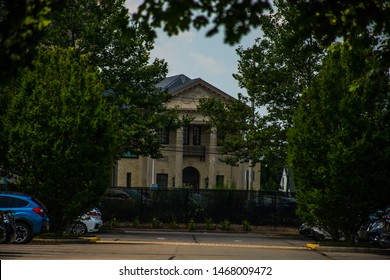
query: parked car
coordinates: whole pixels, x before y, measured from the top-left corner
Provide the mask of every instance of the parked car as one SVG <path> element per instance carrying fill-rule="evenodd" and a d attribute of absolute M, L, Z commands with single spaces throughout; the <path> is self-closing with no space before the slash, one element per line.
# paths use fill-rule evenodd
<path fill-rule="evenodd" d="M 49 221 L 47 209 L 43 203 L 33 196 L 28 194 L 8 192 L 2 192 L 0 195 L 0 211 L 11 211 L 14 216 L 16 228 L 16 232 L 15 243 L 23 244 L 31 241 L 34 236 L 49 229 Z"/>
<path fill-rule="evenodd" d="M 331 239 L 331 235 L 325 230 L 320 228 L 320 227 L 315 226 L 311 226 L 305 223 L 304 223 L 299 227 L 299 231 L 300 235 L 311 238 L 312 239 L 318 241 L 329 240 Z"/>
<path fill-rule="evenodd" d="M 368 229 L 367 234 L 368 239 L 371 243 L 378 244 L 381 236 L 384 230 L 384 225 L 382 220 L 378 220 L 372 224 Z"/>
<path fill-rule="evenodd" d="M 390 248 L 390 234 L 388 233 L 382 233 L 381 237 L 379 241 L 379 245 L 386 248 Z"/>
<path fill-rule="evenodd" d="M 122 189 L 119 191 L 122 191 L 129 195 L 131 199 L 132 199 L 135 201 L 141 202 L 146 204 L 151 203 L 151 199 L 146 192 L 141 192 L 137 190 L 129 188 L 123 188 L 123 191 Z"/>
<path fill-rule="evenodd" d="M 111 188 L 109 189 L 108 189 L 106 193 L 105 198 L 110 199 L 127 200 L 132 200 L 132 197 L 128 194 L 125 191 Z"/>
<path fill-rule="evenodd" d="M 377 210 L 375 213 L 368 215 L 367 223 L 365 225 L 361 226 L 357 233 L 357 240 L 368 240 L 370 243 L 382 246 L 383 247 L 390 247 L 390 207 L 388 207 L 384 210 Z"/>
<path fill-rule="evenodd" d="M 98 208 L 94 208 L 89 211 L 81 216 L 71 225 L 71 230 L 70 228 L 71 233 L 73 233 L 79 235 L 83 235 L 87 233 L 96 232 L 100 229 L 99 228 L 103 225 L 102 215 Z"/>
<path fill-rule="evenodd" d="M 0 211 L 0 244 L 9 243 L 14 241 L 15 240 L 16 232 L 16 227 L 14 217 L 11 211 Z"/>

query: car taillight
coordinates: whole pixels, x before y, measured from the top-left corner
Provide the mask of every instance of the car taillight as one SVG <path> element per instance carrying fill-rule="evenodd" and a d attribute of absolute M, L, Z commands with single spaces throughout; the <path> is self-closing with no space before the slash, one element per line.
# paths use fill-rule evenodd
<path fill-rule="evenodd" d="M 87 215 L 92 216 L 101 216 L 101 214 L 97 212 L 88 212 Z"/>
<path fill-rule="evenodd" d="M 32 209 L 33 211 L 34 212 L 42 216 L 43 216 L 44 212 L 45 211 L 41 208 L 34 208 Z"/>

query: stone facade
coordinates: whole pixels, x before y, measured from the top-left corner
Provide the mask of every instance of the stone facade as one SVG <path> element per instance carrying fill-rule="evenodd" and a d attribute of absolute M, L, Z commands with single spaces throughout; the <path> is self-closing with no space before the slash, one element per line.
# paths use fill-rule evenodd
<path fill-rule="evenodd" d="M 218 153 L 217 146 L 216 128 L 211 129 L 205 125 L 204 118 L 197 110 L 197 106 L 201 98 L 212 97 L 227 101 L 233 98 L 201 79 L 192 80 L 183 75 L 179 75 L 165 79 L 161 86 L 167 89 L 172 96 L 171 101 L 167 104 L 168 108 L 179 107 L 183 114 L 193 116 L 192 124 L 173 131 L 169 131 L 168 142 L 162 145 L 163 158 L 155 159 L 148 157 L 129 157 L 120 159 L 115 168 L 113 186 L 130 187 L 151 187 L 168 188 L 188 186 L 196 189 L 214 188 L 218 186 L 233 187 L 237 189 L 260 189 L 260 164 L 250 167 L 248 162 L 232 167 L 219 160 L 224 156 Z M 252 172 L 252 177 L 248 176 Z"/>

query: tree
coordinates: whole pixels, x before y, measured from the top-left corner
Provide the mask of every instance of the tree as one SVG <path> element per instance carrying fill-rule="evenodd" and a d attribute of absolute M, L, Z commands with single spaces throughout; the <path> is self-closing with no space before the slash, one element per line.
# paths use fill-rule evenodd
<path fill-rule="evenodd" d="M 26 1 L 0 0 L 0 60 L 2 70 L 0 74 L 0 85 L 9 81 L 15 75 L 20 68 L 29 64 L 35 53 L 35 49 L 46 28 L 50 24 L 49 15 L 53 8 L 59 10 L 61 6 L 57 0 L 44 1 L 24 0 Z"/>
<path fill-rule="evenodd" d="M 200 100 L 198 107 L 198 110 L 205 116 L 207 124 L 211 127 L 216 127 L 218 136 L 218 151 L 225 156 L 221 160 L 234 167 L 239 161 L 253 159 L 256 153 L 255 152 L 254 147 L 249 148 L 249 143 L 253 143 L 250 132 L 253 124 L 252 116 L 253 116 L 251 107 L 247 106 L 241 99 L 231 101 L 226 103 L 214 98 L 205 98 Z"/>
<path fill-rule="evenodd" d="M 109 184 L 111 170 L 114 160 L 113 153 L 116 149 L 116 123 L 114 119 L 114 112 L 104 101 L 102 95 L 104 87 L 99 78 L 96 68 L 89 65 L 88 59 L 85 55 L 80 56 L 72 49 L 50 48 L 41 48 L 31 70 L 23 71 L 19 85 L 6 89 L 13 93 L 4 123 L 8 138 L 9 151 L 8 156 L 10 173 L 16 176 L 18 189 L 37 196 L 47 205 L 50 213 L 52 229 L 59 232 L 76 217 L 93 206 L 97 205 Z"/>
<path fill-rule="evenodd" d="M 179 1 L 164 0 L 144 0 L 135 15 L 136 19 L 143 23 L 156 27 L 164 26 L 164 30 L 171 36 L 181 31 L 189 29 L 191 25 L 198 29 L 213 24 L 206 34 L 210 36 L 218 32 L 220 28 L 224 28 L 226 42 L 230 44 L 236 43 L 252 29 L 262 27 L 260 16 L 270 11 L 272 6 L 271 0 L 254 1 L 222 0 Z M 390 6 L 388 0 L 377 1 L 373 0 L 346 0 L 342 1 L 320 0 L 309 1 L 303 0 L 295 1 L 276 0 L 275 4 L 297 3 L 297 15 L 299 19 L 299 29 L 313 32 L 319 37 L 323 38 L 327 45 L 342 36 L 356 38 L 354 34 L 373 31 L 377 35 L 384 35 L 387 39 L 384 49 L 389 53 L 389 43 L 390 25 L 388 19 L 390 15 Z"/>
<path fill-rule="evenodd" d="M 296 6 L 292 4 L 287 4 L 280 2 L 277 7 L 277 11 L 261 18 L 264 34 L 262 39 L 258 39 L 254 45 L 248 49 L 238 48 L 237 52 L 240 57 L 238 65 L 238 73 L 233 75 L 241 87 L 247 89 L 248 98 L 241 98 L 240 102 L 246 103 L 251 110 L 246 110 L 247 116 L 240 118 L 238 114 L 228 118 L 243 122 L 239 125 L 234 126 L 246 131 L 240 135 L 246 135 L 240 138 L 245 149 L 238 149 L 228 141 L 222 141 L 221 149 L 232 152 L 241 153 L 236 159 L 249 158 L 253 163 L 261 161 L 265 163 L 270 167 L 281 169 L 286 165 L 287 147 L 287 129 L 292 126 L 292 116 L 299 103 L 299 98 L 304 90 L 310 83 L 313 77 L 320 67 L 320 59 L 323 53 L 315 38 L 309 34 L 302 34 L 297 32 L 296 13 Z M 223 117 L 219 129 L 224 130 L 223 122 L 228 117 Z M 213 114 L 212 110 L 208 110 L 207 117 Z M 215 106 L 207 106 L 211 108 L 219 108 Z M 225 134 L 229 132 L 220 131 Z M 215 119 L 216 115 L 211 120 Z"/>
<path fill-rule="evenodd" d="M 241 37 L 249 32 L 253 28 L 260 26 L 259 16 L 265 11 L 270 10 L 271 6 L 269 1 L 265 0 L 259 1 L 248 1 L 226 0 L 219 1 L 213 0 L 187 1 L 175 0 L 176 1 L 166 0 L 144 0 L 137 13 L 134 14 L 135 19 L 145 25 L 155 28 L 163 26 L 163 30 L 170 35 L 175 35 L 182 31 L 190 30 L 191 25 L 198 29 L 213 24 L 206 34 L 208 36 L 212 36 L 219 32 L 220 27 L 224 27 L 225 37 L 225 42 L 231 44 L 237 43 Z M 155 35 L 155 31 L 150 30 L 151 35 Z"/>
<path fill-rule="evenodd" d="M 271 162 L 277 162 L 281 165 L 285 165 L 287 140 L 286 131 L 292 124 L 292 116 L 299 103 L 299 99 L 304 89 L 309 86 L 313 77 L 320 67 L 320 61 L 323 51 L 317 42 L 316 38 L 310 34 L 297 32 L 296 12 L 296 5 L 278 2 L 276 12 L 261 18 L 264 34 L 262 39 L 258 39 L 255 45 L 247 49 L 240 48 L 236 51 L 240 57 L 238 68 L 238 74 L 233 75 L 242 88 L 246 88 L 250 99 L 254 104 L 256 108 L 266 108 L 266 113 L 259 117 L 265 125 L 258 132 L 264 140 L 262 144 L 267 147 L 264 151 L 265 158 Z"/>
<path fill-rule="evenodd" d="M 380 59 L 372 49 L 354 49 L 347 43 L 337 43 L 331 47 L 320 71 L 310 87 L 302 94 L 300 106 L 294 117 L 294 125 L 289 134 L 289 161 L 294 170 L 297 189 L 298 214 L 305 221 L 318 224 L 329 230 L 333 238 L 338 239 L 341 231 L 348 240 L 353 235 L 370 212 L 385 206 L 390 193 L 388 186 L 390 159 L 390 151 L 388 143 L 390 138 L 389 115 L 390 94 L 388 73 L 380 67 Z"/>
<path fill-rule="evenodd" d="M 379 1 L 373 0 L 361 0 L 357 1 L 353 0 L 339 1 L 323 1 L 319 0 L 313 1 L 302 1 L 298 1 L 298 11 L 297 16 L 300 23 L 300 30 L 303 32 L 311 32 L 319 38 L 323 45 L 328 46 L 338 39 L 342 39 L 349 42 L 352 47 L 361 48 L 367 48 L 374 45 L 382 53 L 378 56 L 378 60 L 388 68 L 390 65 L 390 26 L 389 22 L 390 12 L 390 0 L 384 0 Z"/>
<path fill-rule="evenodd" d="M 129 18 L 128 12 L 124 6 L 124 0 L 80 0 L 74 1 L 68 0 L 63 3 L 64 7 L 59 13 L 53 13 L 52 22 L 42 44 L 66 47 L 74 47 L 78 53 L 88 55 L 90 63 L 96 66 L 100 71 L 101 79 L 105 87 L 105 98 L 120 109 L 119 122 L 121 126 L 117 133 L 122 135 L 122 148 L 118 155 L 127 150 L 134 154 L 156 157 L 160 155 L 160 143 L 159 132 L 166 127 L 175 128 L 178 124 L 178 116 L 176 110 L 169 110 L 165 108 L 165 103 L 170 99 L 170 95 L 155 86 L 160 81 L 167 75 L 167 64 L 162 60 L 157 59 L 150 64 L 150 52 L 153 47 L 153 41 L 145 30 L 141 28 Z"/>

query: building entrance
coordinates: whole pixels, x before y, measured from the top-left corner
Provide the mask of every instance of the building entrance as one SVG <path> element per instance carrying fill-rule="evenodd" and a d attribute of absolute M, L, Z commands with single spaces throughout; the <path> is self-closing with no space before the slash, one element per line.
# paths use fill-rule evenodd
<path fill-rule="evenodd" d="M 183 169 L 183 186 L 189 186 L 193 188 L 194 189 L 199 189 L 200 177 L 199 171 L 196 168 L 192 167 L 187 167 Z"/>

